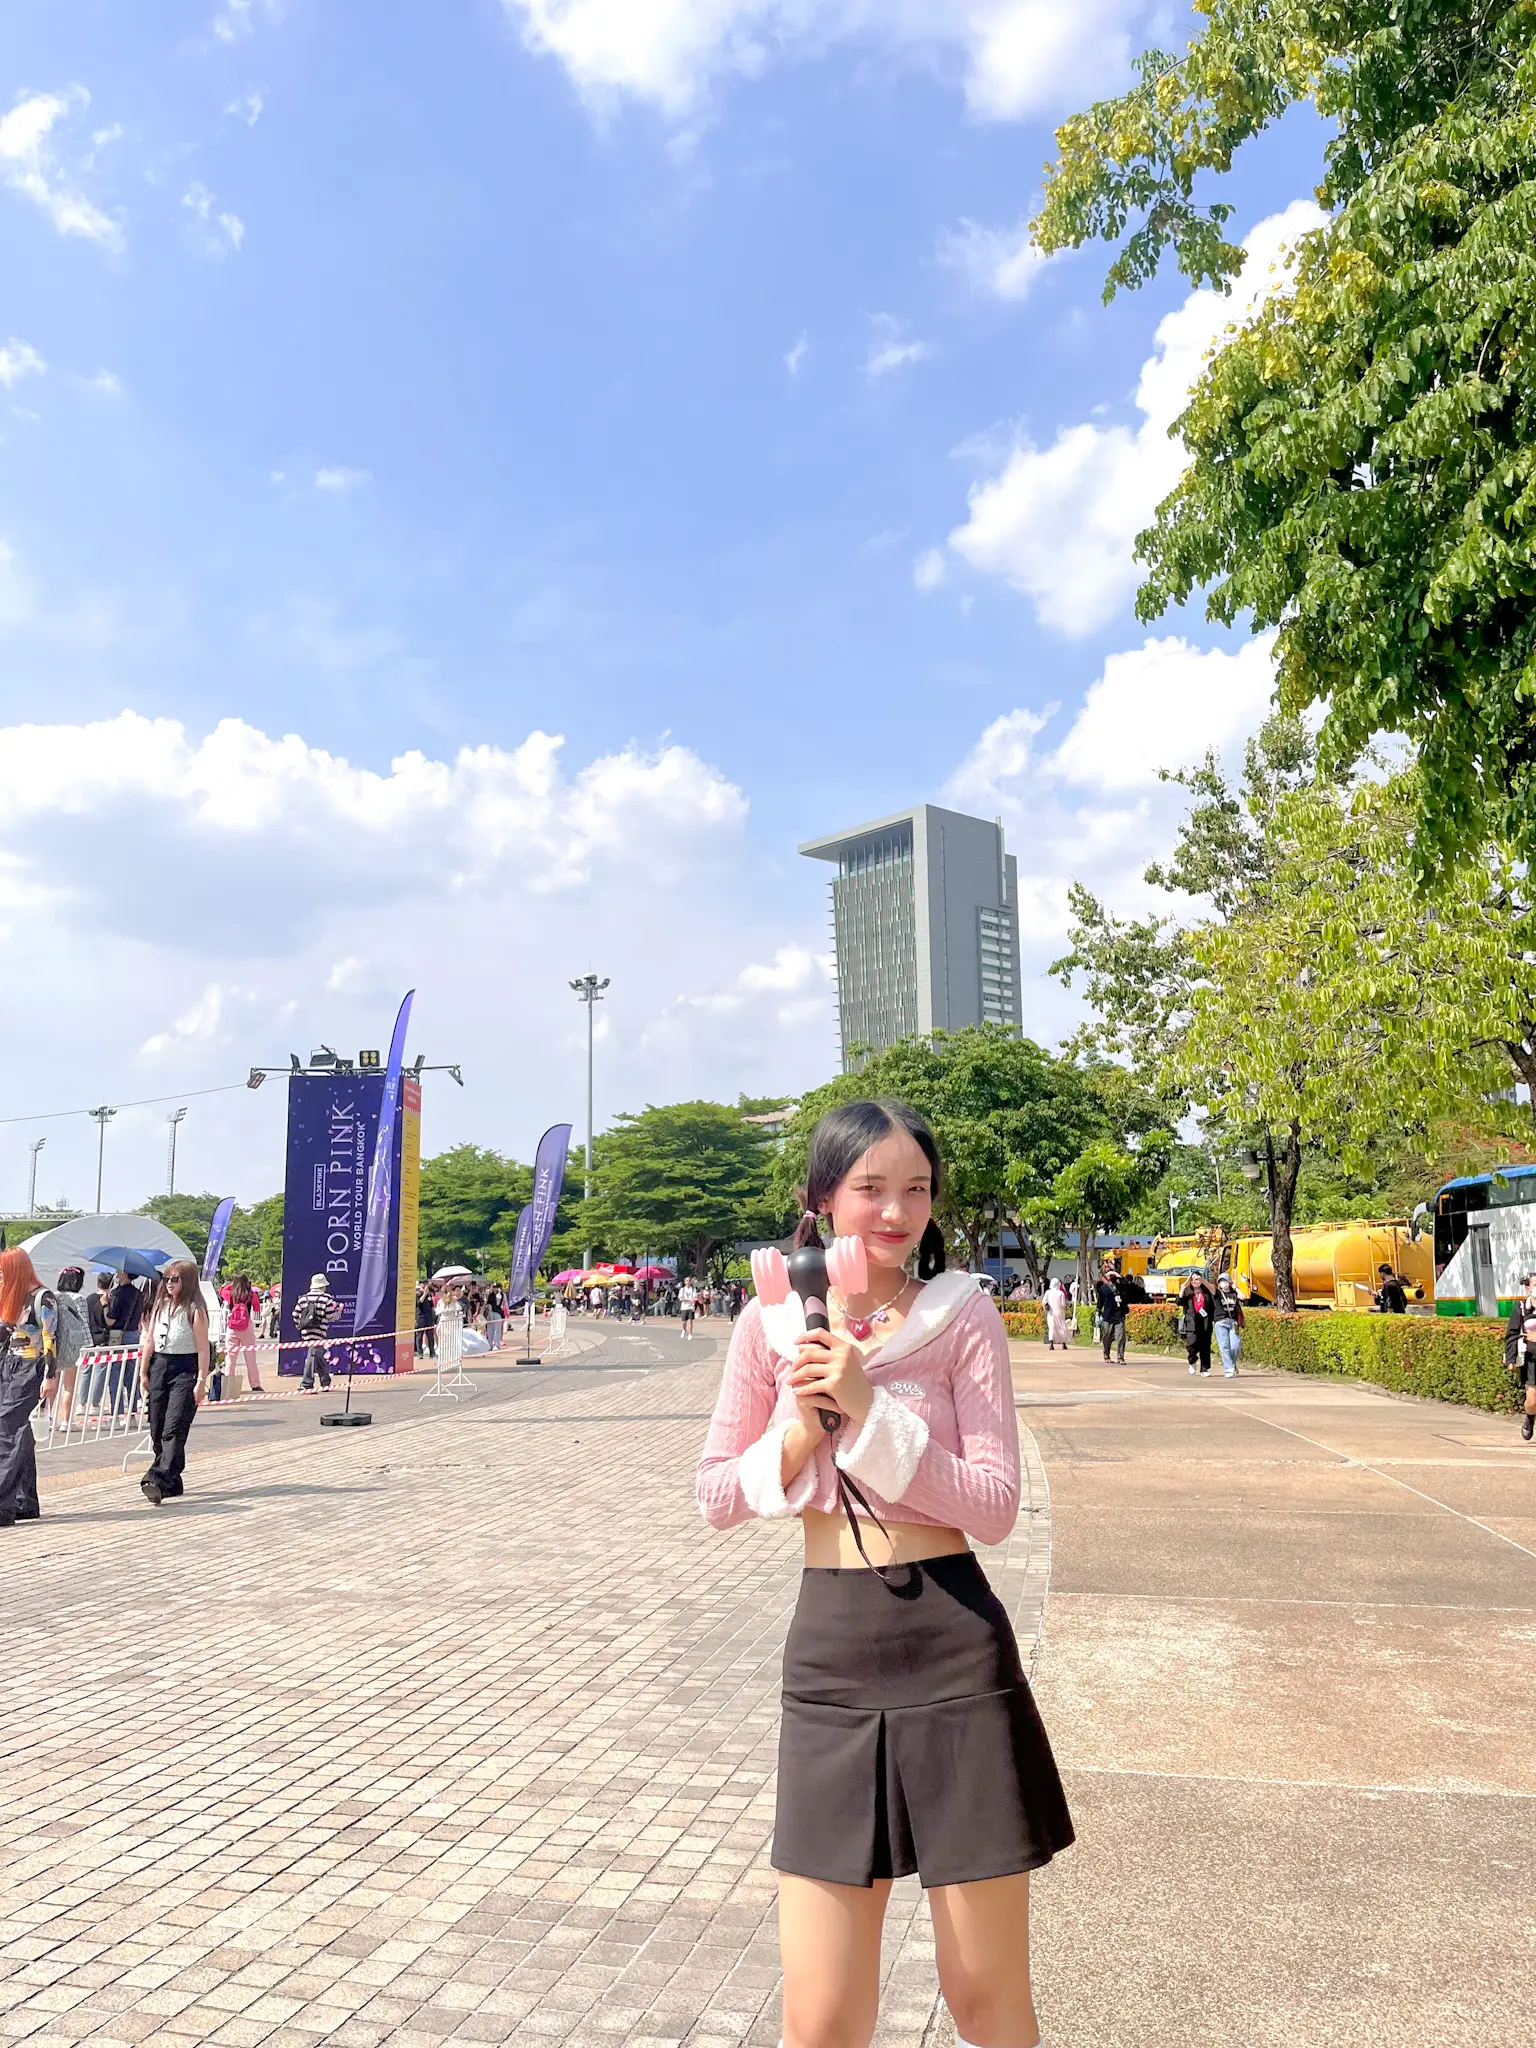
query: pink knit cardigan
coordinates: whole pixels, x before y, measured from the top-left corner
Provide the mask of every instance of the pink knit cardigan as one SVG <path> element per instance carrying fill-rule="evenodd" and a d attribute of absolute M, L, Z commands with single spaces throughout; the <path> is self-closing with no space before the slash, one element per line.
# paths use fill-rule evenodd
<path fill-rule="evenodd" d="M 770 1519 L 797 1515 L 807 1507 L 836 1512 L 838 1500 L 834 1461 L 859 1484 L 880 1519 L 958 1528 L 986 1545 L 1003 1541 L 1017 1520 L 1020 1486 L 1018 1431 L 1005 1333 L 997 1309 L 972 1275 L 947 1272 L 926 1284 L 911 1314 L 890 1339 L 867 1356 L 865 1370 L 875 1390 L 871 1411 L 856 1432 L 847 1423 L 819 1446 L 786 1491 L 781 1482 L 782 1443 L 797 1411 L 788 1379 L 805 1319 L 797 1298 L 769 1310 L 754 1300 L 737 1321 L 697 1476 L 697 1497 L 705 1521 L 722 1530 L 753 1516 Z"/>

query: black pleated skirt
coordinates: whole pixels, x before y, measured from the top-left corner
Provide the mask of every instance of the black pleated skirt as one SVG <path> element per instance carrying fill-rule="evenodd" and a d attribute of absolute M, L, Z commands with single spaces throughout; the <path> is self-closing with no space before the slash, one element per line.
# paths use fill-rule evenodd
<path fill-rule="evenodd" d="M 857 1886 L 916 1872 L 925 1887 L 971 1882 L 1040 1868 L 1075 1837 L 1054 1758 L 1021 1664 L 1012 1626 L 974 1554 L 964 1552 L 893 1569 L 888 1579 L 867 1568 L 807 1569 L 786 1643 L 773 1866 L 781 1871 Z"/>

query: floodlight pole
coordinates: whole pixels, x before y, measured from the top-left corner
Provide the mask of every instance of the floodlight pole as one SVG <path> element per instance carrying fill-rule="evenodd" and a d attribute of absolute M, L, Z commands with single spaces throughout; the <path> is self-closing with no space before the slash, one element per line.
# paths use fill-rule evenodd
<path fill-rule="evenodd" d="M 103 1105 L 88 1111 L 89 1115 L 98 1122 L 98 1170 L 96 1192 L 96 1215 L 102 1214 L 102 1201 L 104 1158 L 104 1142 L 106 1123 L 118 1113 L 115 1108 Z"/>
<path fill-rule="evenodd" d="M 36 1189 L 38 1166 L 38 1155 L 46 1143 L 46 1137 L 41 1137 L 31 1143 L 30 1149 L 31 1155 L 29 1179 L 28 1214 L 29 1219 L 36 1216 Z"/>
<path fill-rule="evenodd" d="M 179 1126 L 188 1113 L 185 1105 L 166 1116 L 169 1130 L 167 1189 L 167 1196 L 174 1196 L 175 1190 L 176 1152 Z"/>
<path fill-rule="evenodd" d="M 584 1186 L 584 1201 L 590 1205 L 592 1189 L 594 1072 L 595 1006 L 610 985 L 610 978 L 599 979 L 594 973 L 571 981 L 569 986 L 587 1008 L 588 1018 L 587 1105 Z M 584 1267 L 590 1269 L 592 1262 L 592 1248 L 589 1241 L 584 1248 Z"/>

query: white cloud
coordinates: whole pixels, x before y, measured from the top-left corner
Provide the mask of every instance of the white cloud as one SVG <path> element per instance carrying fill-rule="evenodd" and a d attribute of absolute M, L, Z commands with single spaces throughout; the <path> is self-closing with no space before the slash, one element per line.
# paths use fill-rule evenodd
<path fill-rule="evenodd" d="M 0 1029 L 23 1087 L 11 1105 L 19 1112 L 218 1085 L 325 1041 L 342 1048 L 380 1044 L 403 989 L 418 988 L 412 1053 L 464 1062 L 466 1093 L 428 1081 L 427 1150 L 470 1139 L 529 1155 L 540 1130 L 558 1114 L 579 1117 L 585 1079 L 585 1023 L 565 984 L 589 966 L 611 979 L 598 1062 L 598 1122 L 648 1101 L 791 1091 L 823 1079 L 835 1062 L 830 965 L 805 942 L 822 920 L 814 877 L 799 892 L 766 889 L 745 841 L 746 800 L 720 769 L 683 746 L 630 744 L 572 762 L 560 738 L 536 731 L 516 743 L 370 765 L 233 719 L 196 732 L 175 721 L 125 713 L 102 721 L 0 728 L 0 759 L 23 801 L 0 807 Z M 255 1198 L 281 1184 L 283 1091 L 279 1083 L 196 1100 L 186 1128 L 186 1183 Z M 107 1137 L 107 1199 L 130 1206 L 155 1189 L 164 1165 L 164 1111 L 122 1112 Z M 94 1185 L 93 1127 L 50 1123 L 50 1179 L 88 1199 Z M 77 988 L 84 959 L 113 1003 L 30 1004 L 15 992 L 40 983 Z M 26 1126 L 0 1129 L 0 1199 L 24 1190 Z M 156 790 L 123 832 L 123 791 Z"/>
<path fill-rule="evenodd" d="M 1154 639 L 1110 656 L 1055 744 L 1040 744 L 1062 715 L 1060 705 L 1010 711 L 991 723 L 949 778 L 939 800 L 976 815 L 1003 818 L 1010 851 L 1018 857 L 1025 1030 L 1043 1039 L 1070 1031 L 1078 1013 L 1077 999 L 1046 978 L 1050 962 L 1061 953 L 1070 923 L 1068 883 L 1080 879 L 1117 915 L 1166 914 L 1169 900 L 1142 880 L 1147 864 L 1168 855 L 1188 793 L 1159 779 L 1158 770 L 1192 767 L 1214 749 L 1230 771 L 1238 766 L 1242 745 L 1269 713 L 1273 683 L 1273 635 L 1233 650 L 1201 650 L 1178 638 Z"/>
<path fill-rule="evenodd" d="M 1245 242 L 1249 258 L 1231 296 L 1204 289 L 1192 293 L 1156 329 L 1154 351 L 1142 367 L 1135 400 L 1142 417 L 1140 426 L 1079 424 L 1063 428 L 1045 449 L 1022 442 L 1013 449 L 1000 473 L 972 488 L 967 521 L 949 534 L 949 546 L 979 570 L 1000 576 L 1032 599 L 1040 622 L 1072 636 L 1096 631 L 1124 605 L 1138 582 L 1132 549 L 1136 535 L 1150 523 L 1156 505 L 1172 489 L 1186 464 L 1185 450 L 1169 433 L 1208 354 L 1228 327 L 1243 322 L 1284 276 L 1281 251 L 1324 218 L 1311 201 L 1299 201 L 1257 225 Z"/>
<path fill-rule="evenodd" d="M 13 337 L 0 347 L 0 384 L 10 389 L 27 376 L 44 374 L 47 367 L 45 360 L 34 347 Z"/>
<path fill-rule="evenodd" d="M 62 93 L 36 93 L 19 97 L 9 112 L 0 117 L 0 180 L 41 208 L 60 234 L 83 237 L 111 249 L 122 247 L 121 226 L 74 187 L 68 173 L 57 164 L 52 145 L 52 131 L 65 116 L 88 105 L 91 97 L 83 87 L 73 86 Z"/>
<path fill-rule="evenodd" d="M 245 230 L 243 221 L 231 211 L 220 209 L 213 193 L 200 182 L 194 182 L 183 195 L 181 204 L 193 217 L 198 244 L 209 255 L 223 258 L 231 249 L 238 251 L 243 245 Z"/>
<path fill-rule="evenodd" d="M 256 1000 L 252 992 L 240 990 L 215 982 L 209 984 L 168 1029 L 157 1031 L 144 1041 L 140 1051 L 152 1057 L 200 1043 L 213 1045 L 222 1037 L 232 999 Z"/>
<path fill-rule="evenodd" d="M 892 315 L 881 313 L 872 317 L 875 331 L 865 365 L 866 375 L 873 380 L 889 374 L 898 369 L 927 359 L 932 353 L 931 347 L 923 342 L 906 338 L 903 325 Z"/>
<path fill-rule="evenodd" d="M 1027 217 L 1010 229 L 991 228 L 964 218 L 958 228 L 941 232 L 937 247 L 938 261 L 959 273 L 974 293 L 1017 302 L 1025 299 L 1049 258 L 1032 240 Z"/>
<path fill-rule="evenodd" d="M 619 96 L 649 101 L 676 119 L 694 114 L 722 78 L 759 76 L 778 58 L 818 52 L 837 42 L 850 42 L 947 74 L 959 67 L 969 107 L 981 119 L 1014 119 L 1069 100 L 1076 105 L 1123 72 L 1130 52 L 1128 29 L 1147 9 L 1133 0 L 902 0 L 502 0 L 529 49 L 558 58 L 583 97 L 600 105 Z"/>
<path fill-rule="evenodd" d="M 243 41 L 254 33 L 259 15 L 271 23 L 281 19 L 282 9 L 281 0 L 260 0 L 259 7 L 254 0 L 225 0 L 225 5 L 212 21 L 212 34 L 220 41 L 231 44 Z"/>
<path fill-rule="evenodd" d="M 102 368 L 86 380 L 87 387 L 106 397 L 117 397 L 123 395 L 124 387 L 120 378 L 114 373 Z"/>
<path fill-rule="evenodd" d="M 1139 878 L 1146 863 L 1166 850 L 1186 794 L 1162 781 L 1160 772 L 1193 767 L 1211 750 L 1233 764 L 1243 744 L 1270 712 L 1273 688 L 1273 635 L 1265 635 L 1232 651 L 1198 649 L 1179 638 L 1155 639 L 1110 656 L 1056 745 L 1040 748 L 1039 737 L 1059 716 L 1060 706 L 1006 713 L 990 725 L 945 785 L 945 800 L 982 814 L 1003 816 L 1035 896 L 1065 904 L 1065 880 L 1080 875 L 1124 902 L 1144 895 Z"/>
<path fill-rule="evenodd" d="M 784 363 L 791 376 L 796 376 L 809 352 L 808 339 L 803 333 L 784 357 Z"/>
<path fill-rule="evenodd" d="M 249 127 L 254 128 L 261 116 L 264 106 L 264 97 L 258 90 L 251 89 L 224 107 L 225 114 L 243 121 Z"/>
<path fill-rule="evenodd" d="M 1254 731 L 1268 713 L 1274 689 L 1274 634 L 1265 634 L 1240 646 L 1234 654 L 1219 648 L 1202 651 L 1180 637 L 1149 639 L 1140 647 L 1108 656 L 1102 675 L 1091 687 L 1073 725 L 1049 761 L 1050 772 L 1075 785 L 1110 792 L 1151 787 L 1161 770 L 1194 765 L 1212 748 L 1221 753 Z"/>
<path fill-rule="evenodd" d="M 920 554 L 913 566 L 913 580 L 917 590 L 927 593 L 939 587 L 943 582 L 946 572 L 946 560 L 942 550 L 931 548 Z"/>
<path fill-rule="evenodd" d="M 346 494 L 371 481 L 371 471 L 337 465 L 322 467 L 316 471 L 313 479 L 315 488 L 326 493 L 338 495 Z M 279 480 L 281 472 L 274 474 L 274 480 Z"/>

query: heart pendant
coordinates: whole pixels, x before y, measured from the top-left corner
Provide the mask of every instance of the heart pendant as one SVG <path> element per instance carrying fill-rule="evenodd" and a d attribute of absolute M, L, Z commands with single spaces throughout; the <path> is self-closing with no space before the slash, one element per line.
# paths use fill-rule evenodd
<path fill-rule="evenodd" d="M 845 1325 L 850 1335 L 857 1341 L 863 1342 L 870 1334 L 872 1327 L 871 1319 L 845 1316 Z"/>

